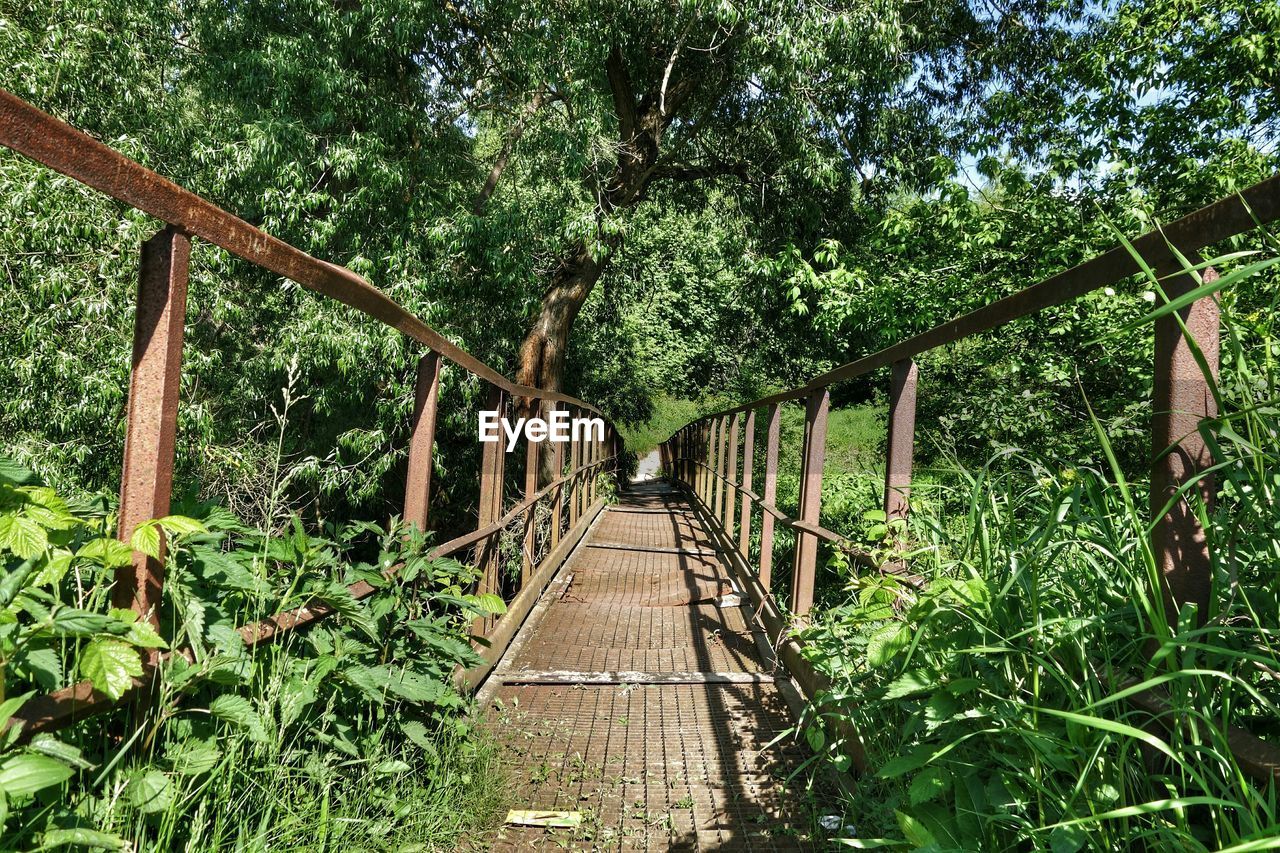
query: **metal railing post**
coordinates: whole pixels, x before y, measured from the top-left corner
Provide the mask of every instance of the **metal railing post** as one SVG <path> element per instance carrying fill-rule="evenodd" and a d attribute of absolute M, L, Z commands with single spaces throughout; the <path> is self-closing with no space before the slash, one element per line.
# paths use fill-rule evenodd
<path fill-rule="evenodd" d="M 142 244 L 137 307 L 135 320 L 118 527 L 118 537 L 128 544 L 137 526 L 170 513 L 190 253 L 190 237 L 170 225 Z M 135 551 L 130 565 L 116 569 L 112 600 L 115 607 L 132 609 L 158 627 L 158 613 L 164 578 L 164 533 L 160 530 L 160 560 Z"/>
<path fill-rule="evenodd" d="M 563 484 L 556 487 L 552 496 L 551 511 L 550 549 L 554 550 L 560 542 L 562 524 L 564 519 L 563 508 L 565 490 Z M 563 442 L 549 442 L 552 461 L 551 467 L 554 479 L 559 481 L 564 475 L 563 448 Z M 547 418 L 550 423 L 558 404 L 552 402 L 547 404 Z"/>
<path fill-rule="evenodd" d="M 729 453 L 726 468 L 726 481 L 722 523 L 727 538 L 732 541 L 734 534 L 735 511 L 737 507 L 738 489 L 733 483 L 740 482 L 737 478 L 738 454 L 738 445 L 741 429 L 741 418 L 740 414 L 735 413 L 730 420 L 728 443 Z"/>
<path fill-rule="evenodd" d="M 429 512 L 430 490 L 433 469 L 433 450 L 441 372 L 441 359 L 438 353 L 431 351 L 421 357 L 418 364 L 415 391 L 415 405 L 411 428 L 404 509 L 404 523 L 414 525 L 421 531 L 427 531 Z"/>
<path fill-rule="evenodd" d="M 716 457 L 713 499 L 711 510 L 712 517 L 719 521 L 722 506 L 724 502 L 726 487 L 727 431 L 726 418 L 722 417 L 716 420 L 714 435 Z"/>
<path fill-rule="evenodd" d="M 739 551 L 746 561 L 749 556 L 751 517 L 751 499 L 747 493 L 752 490 L 753 459 L 754 451 L 755 410 L 749 410 L 745 420 L 744 431 L 741 512 L 739 523 Z"/>
<path fill-rule="evenodd" d="M 915 362 L 909 358 L 893 363 L 887 429 L 886 464 L 884 495 L 884 508 L 887 522 L 904 521 L 909 513 L 909 496 L 912 474 L 918 371 Z"/>
<path fill-rule="evenodd" d="M 763 503 L 773 507 L 776 503 L 779 446 L 780 442 L 780 405 L 775 403 L 769 407 L 767 427 L 764 489 L 762 495 Z M 775 518 L 769 510 L 763 510 L 762 513 L 759 579 L 765 590 L 770 588 L 773 553 Z"/>
<path fill-rule="evenodd" d="M 502 515 L 505 472 L 505 447 L 500 435 L 498 441 L 483 443 L 477 529 L 483 528 L 498 521 Z M 501 530 L 486 538 L 480 549 L 481 557 L 477 562 L 481 573 L 478 592 L 500 594 L 500 544 Z M 487 410 L 497 412 L 500 418 L 505 414 L 508 395 L 505 390 L 495 385 L 490 385 Z M 490 621 L 479 617 L 473 624 L 473 633 L 484 634 L 483 628 Z"/>
<path fill-rule="evenodd" d="M 802 470 L 799 501 L 799 519 L 804 522 L 819 524 L 823 470 L 830 394 L 824 389 L 810 396 L 807 401 Z M 792 580 L 791 609 L 793 614 L 803 619 L 812 607 L 815 581 L 818 539 L 814 534 L 798 529 Z"/>
<path fill-rule="evenodd" d="M 537 514 L 537 503 L 532 503 L 525 512 L 522 544 L 521 583 L 522 590 L 532 574 L 535 562 L 535 541 Z M 524 500 L 529 502 L 538 490 L 540 453 L 541 447 L 539 442 L 530 440 L 526 437 L 524 492 Z M 539 416 L 542 410 L 539 400 L 533 399 L 528 401 L 528 408 L 533 418 Z"/>
<path fill-rule="evenodd" d="M 1212 568 L 1206 536 L 1192 503 L 1184 495 L 1165 514 L 1156 517 L 1182 486 L 1213 465 L 1211 453 L 1198 430 L 1200 421 L 1217 416 L 1217 406 L 1208 380 L 1192 353 L 1188 338 L 1200 349 L 1212 377 L 1216 382 L 1220 355 L 1219 304 L 1210 296 L 1155 321 L 1151 484 L 1150 507 L 1153 523 L 1151 539 L 1155 559 L 1164 583 L 1163 595 L 1170 620 L 1175 623 L 1180 606 L 1194 604 L 1199 625 L 1208 618 L 1211 605 Z M 1190 274 L 1168 278 L 1163 287 L 1170 301 L 1198 286 Z M 1193 487 L 1201 502 L 1211 509 L 1214 491 L 1212 475 L 1207 475 Z M 1203 272 L 1203 282 L 1215 281 L 1219 275 L 1210 267 Z M 1159 271 L 1164 276 L 1182 269 L 1179 265 Z M 1185 253 L 1192 264 L 1201 262 L 1197 254 Z"/>

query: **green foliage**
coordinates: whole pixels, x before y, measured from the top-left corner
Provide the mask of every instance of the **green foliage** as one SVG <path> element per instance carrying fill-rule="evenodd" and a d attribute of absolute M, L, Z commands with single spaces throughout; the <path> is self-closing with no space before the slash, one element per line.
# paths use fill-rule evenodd
<path fill-rule="evenodd" d="M 1242 727 L 1265 739 L 1273 736 L 1280 693 L 1269 674 L 1280 662 L 1273 636 L 1277 597 L 1274 568 L 1280 536 L 1271 507 L 1280 463 L 1274 438 L 1280 425 L 1274 369 L 1275 313 L 1236 315 L 1228 310 L 1221 380 L 1213 385 L 1223 415 L 1200 426 L 1223 477 L 1214 507 L 1196 506 L 1207 526 L 1215 585 L 1206 622 L 1198 627 L 1192 608 L 1168 616 L 1161 600 L 1145 509 L 1134 505 L 1141 483 L 1129 483 L 1103 423 L 1092 419 L 1101 467 L 1076 467 L 1039 454 L 1004 452 L 976 471 L 956 467 L 941 483 L 915 482 L 906 556 L 912 571 L 926 579 L 918 590 L 895 577 L 845 569 L 845 593 L 801 633 L 810 659 L 833 676 L 833 688 L 812 711 L 818 721 L 851 721 L 861 733 L 875 777 L 862 781 L 850 805 L 864 839 L 880 835 L 941 849 L 1131 849 L 1136 839 L 1161 847 L 1198 850 L 1266 843 L 1280 825 L 1269 791 L 1249 781 L 1229 747 L 1230 726 Z M 839 767 L 848 765 L 838 728 L 817 743 Z M 1125 700 L 1143 691 L 1163 699 L 1168 710 L 1155 714 Z M 1221 294 L 1228 306 L 1242 294 Z"/>
<path fill-rule="evenodd" d="M 112 517 L 101 509 L 72 507 L 10 459 L 0 464 L 0 512 L 9 533 L 0 551 L 6 573 L 0 583 L 5 606 L 1 637 L 6 691 L 28 691 L 0 708 L 6 718 L 35 690 L 53 690 L 85 677 L 109 697 L 120 698 L 144 672 L 142 655 L 149 650 L 183 649 L 163 660 L 150 704 L 135 726 L 134 748 L 119 752 L 99 735 L 130 716 L 127 707 L 66 730 L 61 741 L 42 734 L 21 750 L 14 746 L 18 728 L 10 728 L 0 752 L 0 788 L 9 811 L 0 817 L 15 843 L 54 845 L 83 832 L 83 844 L 121 847 L 124 838 L 160 849 L 189 821 L 214 844 L 255 832 L 277 797 L 302 798 L 318 790 L 312 781 L 262 799 L 247 810 L 213 819 L 193 792 L 210 787 L 215 769 L 234 766 L 247 779 L 283 766 L 310 778 L 313 767 L 327 767 L 320 789 L 353 797 L 358 774 L 366 772 L 419 799 L 413 807 L 427 809 L 400 837 L 408 838 L 425 827 L 444 834 L 418 838 L 436 843 L 469 824 L 470 817 L 445 815 L 446 803 L 483 792 L 493 773 L 484 743 L 457 716 L 467 706 L 450 684 L 451 672 L 480 662 L 467 636 L 471 618 L 503 612 L 501 598 L 474 595 L 475 570 L 453 560 L 427 559 L 421 534 L 364 524 L 325 527 L 325 535 L 309 534 L 297 516 L 277 535 L 260 534 L 218 506 L 203 503 L 139 527 L 130 544 L 155 554 L 163 530 L 167 565 L 165 597 L 157 614 L 162 632 L 130 610 L 110 609 L 106 598 L 115 566 L 129 563 L 131 550 L 110 537 Z M 249 646 L 236 627 L 303 605 L 332 607 L 336 616 L 269 646 Z M 454 753 L 444 761 L 477 770 L 455 793 L 433 771 L 445 745 Z M 64 798 L 32 801 L 35 793 L 64 784 Z M 358 601 L 347 588 L 359 580 L 373 587 L 373 594 Z M 407 786 L 392 780 L 417 766 L 423 781 Z M 96 779 L 75 775 L 106 761 Z M 123 785 L 123 798 L 99 797 L 116 785 Z M 358 836 L 332 829 L 335 838 Z"/>

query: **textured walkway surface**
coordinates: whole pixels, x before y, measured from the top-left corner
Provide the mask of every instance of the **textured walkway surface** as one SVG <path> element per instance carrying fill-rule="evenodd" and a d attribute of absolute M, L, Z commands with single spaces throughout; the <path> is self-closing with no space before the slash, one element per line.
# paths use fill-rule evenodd
<path fill-rule="evenodd" d="M 637 483 L 604 513 L 548 591 L 545 611 L 535 615 L 496 673 L 500 731 L 514 758 L 512 808 L 579 812 L 582 823 L 575 829 L 504 827 L 491 838 L 493 849 L 802 850 L 821 846 L 809 836 L 814 812 L 801 783 L 782 783 L 805 757 L 792 738 L 767 746 L 793 719 L 760 655 L 744 611 L 704 529 L 687 505 L 662 482 Z"/>

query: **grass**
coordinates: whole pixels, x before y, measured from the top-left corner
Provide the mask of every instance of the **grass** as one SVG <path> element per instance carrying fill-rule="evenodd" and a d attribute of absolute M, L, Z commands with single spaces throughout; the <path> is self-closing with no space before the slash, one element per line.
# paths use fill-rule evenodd
<path fill-rule="evenodd" d="M 1102 424 L 1095 420 L 1096 464 L 1071 466 L 1037 453 L 1010 451 L 996 455 L 983 467 L 937 466 L 932 482 L 916 480 L 906 560 L 927 583 L 918 590 L 887 576 L 860 574 L 828 552 L 823 575 L 830 588 L 804 637 L 808 655 L 833 678 L 833 688 L 812 712 L 823 721 L 849 720 L 862 733 L 871 769 L 845 807 L 860 833 L 850 846 L 903 845 L 933 849 L 997 850 L 1268 849 L 1280 846 L 1277 787 L 1251 781 L 1229 748 L 1228 726 L 1241 726 L 1274 743 L 1280 732 L 1280 656 L 1276 632 L 1280 527 L 1275 511 L 1280 465 L 1280 399 L 1274 362 L 1276 306 L 1238 318 L 1224 293 L 1223 377 L 1212 386 L 1223 414 L 1200 430 L 1211 445 L 1219 479 L 1215 505 L 1192 501 L 1206 530 L 1215 571 L 1210 613 L 1166 612 L 1151 546 L 1145 483 L 1128 481 Z M 849 766 L 833 727 L 825 740 L 810 740 L 836 766 Z M 1125 700 L 1135 690 L 1151 691 L 1169 710 L 1157 715 Z M 855 484 L 833 504 L 865 502 L 864 487 Z M 837 481 L 824 484 L 824 519 L 831 500 L 843 487 Z M 847 519 L 834 528 L 857 537 L 856 522 Z"/>

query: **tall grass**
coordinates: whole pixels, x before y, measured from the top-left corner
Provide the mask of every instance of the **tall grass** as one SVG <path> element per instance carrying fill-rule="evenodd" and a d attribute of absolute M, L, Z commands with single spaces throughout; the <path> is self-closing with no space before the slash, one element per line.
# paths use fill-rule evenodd
<path fill-rule="evenodd" d="M 1280 483 L 1280 417 L 1276 381 L 1276 300 L 1260 264 L 1223 277 L 1227 284 L 1254 286 L 1244 306 L 1231 291 L 1220 295 L 1224 311 L 1223 368 L 1214 389 L 1222 416 L 1200 425 L 1214 455 L 1218 497 L 1210 507 L 1188 494 L 1206 529 L 1215 572 L 1211 607 L 1202 625 L 1190 609 L 1166 615 L 1152 550 L 1146 483 L 1128 481 L 1112 450 L 1106 429 L 1095 419 L 1096 463 L 1071 466 L 1025 451 L 1002 452 L 977 471 L 954 465 L 942 483 L 917 483 L 906 560 L 926 584 L 916 589 L 891 576 L 847 575 L 843 601 L 819 612 L 803 636 L 809 655 L 833 677 L 834 689 L 813 711 L 820 720 L 849 719 L 861 733 L 872 768 L 846 806 L 858 833 L 841 841 L 855 847 L 893 845 L 962 850 L 1242 850 L 1280 847 L 1276 783 L 1256 782 L 1245 773 L 1230 746 L 1235 726 L 1275 743 L 1280 735 L 1280 584 L 1280 522 L 1275 499 Z M 815 739 L 841 765 L 842 744 Z"/>

